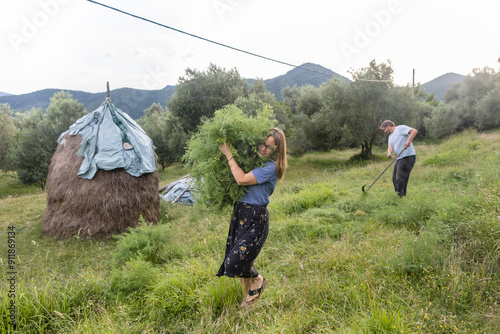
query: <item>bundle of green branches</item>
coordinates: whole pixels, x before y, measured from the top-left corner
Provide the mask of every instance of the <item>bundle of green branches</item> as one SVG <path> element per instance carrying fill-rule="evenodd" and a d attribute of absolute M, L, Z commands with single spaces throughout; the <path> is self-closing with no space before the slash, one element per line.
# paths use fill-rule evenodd
<path fill-rule="evenodd" d="M 237 184 L 233 177 L 226 158 L 220 151 L 219 147 L 224 141 L 231 146 L 231 151 L 238 164 L 245 173 L 260 166 L 265 162 L 258 154 L 258 145 L 263 143 L 270 133 L 269 129 L 273 127 L 275 123 L 272 109 L 269 105 L 263 104 L 261 109 L 251 113 L 254 115 L 244 114 L 242 110 L 232 104 L 216 111 L 213 118 L 205 120 L 199 127 L 198 131 L 188 142 L 188 148 L 183 158 L 191 168 L 191 174 L 196 178 L 196 185 L 199 191 L 199 202 L 222 208 L 228 205 L 233 205 L 244 193 L 245 188 Z"/>

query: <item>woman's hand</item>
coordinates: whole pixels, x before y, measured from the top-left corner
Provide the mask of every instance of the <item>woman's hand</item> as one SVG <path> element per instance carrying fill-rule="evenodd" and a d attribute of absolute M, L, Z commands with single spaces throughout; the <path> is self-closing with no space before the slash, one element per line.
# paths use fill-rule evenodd
<path fill-rule="evenodd" d="M 225 158 L 230 158 L 232 156 L 231 151 L 231 149 L 229 145 L 225 142 L 219 147 L 219 148 L 222 153 L 227 157 Z"/>

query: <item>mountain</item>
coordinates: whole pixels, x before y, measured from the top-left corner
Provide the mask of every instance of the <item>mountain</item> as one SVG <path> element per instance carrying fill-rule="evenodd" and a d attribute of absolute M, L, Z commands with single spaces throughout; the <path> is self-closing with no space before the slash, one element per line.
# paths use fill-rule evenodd
<path fill-rule="evenodd" d="M 456 73 L 447 73 L 440 76 L 428 82 L 421 85 L 421 87 L 428 93 L 434 93 L 439 100 L 444 101 L 444 94 L 446 90 L 454 83 L 460 83 L 467 77 Z"/>
<path fill-rule="evenodd" d="M 324 82 L 335 77 L 349 83 L 347 78 L 317 64 L 306 63 L 289 71 L 285 74 L 271 79 L 264 80 L 267 90 L 274 94 L 278 101 L 282 101 L 281 91 L 285 87 L 312 85 L 317 87 Z M 176 90 L 176 86 L 167 86 L 160 90 L 144 90 L 128 88 L 115 89 L 110 91 L 111 101 L 119 108 L 130 115 L 134 119 L 139 119 L 143 114 L 145 110 L 155 103 L 165 106 Z M 8 103 L 13 110 L 23 112 L 35 107 L 44 109 L 48 107 L 51 97 L 62 89 L 45 89 L 40 91 L 19 95 L 5 95 L 0 94 L 0 103 Z M 465 76 L 454 73 L 447 73 L 420 86 L 428 93 L 433 93 L 442 101 L 444 92 L 452 83 L 464 81 Z M 106 93 L 91 93 L 80 91 L 64 90 L 71 94 L 78 102 L 82 103 L 87 111 L 93 111 L 103 103 L 106 97 Z M 251 84 L 256 80 L 248 79 L 247 83 Z"/>
<path fill-rule="evenodd" d="M 134 120 L 142 117 L 144 110 L 148 108 L 154 103 L 158 103 L 164 107 L 176 90 L 176 86 L 168 86 L 160 90 L 143 90 L 128 88 L 115 89 L 110 91 L 111 102 L 119 108 L 130 115 Z M 280 102 L 282 100 L 281 91 L 286 86 L 301 86 L 309 84 L 317 87 L 322 83 L 334 77 L 339 77 L 346 81 L 350 80 L 334 72 L 319 65 L 309 63 L 305 63 L 299 67 L 291 70 L 284 75 L 275 78 L 264 80 L 267 90 L 273 93 Z M 0 103 L 8 103 L 13 110 L 23 112 L 35 107 L 45 109 L 49 106 L 50 98 L 56 93 L 64 89 L 46 89 L 26 94 L 16 95 L 0 95 Z M 80 91 L 68 90 L 64 90 L 72 95 L 78 102 L 83 103 L 86 110 L 89 111 L 95 110 L 106 99 L 106 93 L 91 93 Z M 256 80 L 248 79 L 249 85 Z"/>
<path fill-rule="evenodd" d="M 0 97 L 4 96 L 8 96 L 11 95 L 11 94 L 3 92 L 0 92 Z"/>
<path fill-rule="evenodd" d="M 336 77 L 340 78 L 346 82 L 349 82 L 350 80 L 322 66 L 310 63 L 306 63 L 298 67 L 293 69 L 283 75 L 270 79 L 264 80 L 266 88 L 269 92 L 273 93 L 278 101 L 282 101 L 281 90 L 287 86 L 291 87 L 296 86 L 312 85 L 316 87 L 320 86 L 324 82 Z"/>
<path fill-rule="evenodd" d="M 160 90 L 143 90 L 128 88 L 115 89 L 110 91 L 110 97 L 113 104 L 123 111 L 127 113 L 134 119 L 142 117 L 144 110 L 148 108 L 154 103 L 158 103 L 164 107 L 167 102 L 175 92 L 177 86 L 168 86 Z M 45 89 L 31 93 L 18 95 L 0 96 L 0 103 L 8 103 L 13 111 L 27 111 L 33 107 L 45 109 L 48 107 L 51 97 L 62 89 Z M 83 104 L 87 111 L 92 111 L 98 108 L 105 100 L 107 95 L 105 92 L 99 93 L 91 93 L 80 91 L 64 90 L 71 94 L 74 99 Z"/>

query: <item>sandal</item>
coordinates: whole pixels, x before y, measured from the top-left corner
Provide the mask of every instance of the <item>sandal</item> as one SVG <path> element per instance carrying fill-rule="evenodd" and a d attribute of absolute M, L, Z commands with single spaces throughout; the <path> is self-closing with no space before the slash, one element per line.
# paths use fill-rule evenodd
<path fill-rule="evenodd" d="M 255 301 L 260 298 L 262 294 L 267 283 L 267 281 L 264 277 L 262 283 L 261 287 L 254 290 L 250 290 L 249 288 L 248 295 L 249 296 L 253 296 L 257 294 L 259 295 L 250 301 L 244 301 L 248 304 L 252 304 Z"/>

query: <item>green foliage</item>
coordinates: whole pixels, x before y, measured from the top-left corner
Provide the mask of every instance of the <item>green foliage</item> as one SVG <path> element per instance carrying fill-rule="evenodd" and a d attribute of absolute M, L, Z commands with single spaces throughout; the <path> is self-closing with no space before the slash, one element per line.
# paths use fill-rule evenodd
<path fill-rule="evenodd" d="M 281 102 L 277 102 L 276 98 L 273 94 L 266 90 L 266 86 L 263 80 L 259 79 L 254 82 L 250 88 L 249 91 L 248 97 L 244 96 L 240 96 L 235 100 L 234 104 L 246 114 L 252 115 L 253 111 L 262 109 L 264 104 L 269 105 L 273 110 L 275 118 L 277 122 L 276 126 L 285 132 L 287 138 L 294 130 L 292 123 L 290 119 L 291 113 L 290 108 L 285 104 Z"/>
<path fill-rule="evenodd" d="M 11 143 L 14 137 L 16 129 L 14 125 L 13 118 L 13 113 L 8 104 L 0 104 L 0 170 L 7 170 L 9 169 L 7 156 L 9 151 L 12 144 Z"/>
<path fill-rule="evenodd" d="M 475 115 L 475 123 L 479 130 L 485 130 L 492 129 L 500 127 L 500 79 L 497 82 L 495 88 L 490 91 L 478 102 L 477 107 L 477 111 Z M 497 75 L 500 78 L 500 71 Z"/>
<path fill-rule="evenodd" d="M 40 109 L 33 109 L 29 112 L 26 112 L 20 120 L 20 129 L 15 135 L 9 155 L 9 160 L 11 165 L 17 172 L 19 181 L 24 184 L 35 184 L 44 190 L 50 159 L 55 151 L 57 145 L 55 133 L 53 132 Z"/>
<path fill-rule="evenodd" d="M 448 136 L 452 134 L 457 130 L 459 123 L 459 117 L 456 109 L 453 105 L 449 104 L 442 104 L 435 108 L 432 112 L 430 116 L 424 119 L 424 124 L 428 135 L 432 138 L 440 138 Z"/>
<path fill-rule="evenodd" d="M 444 167 L 461 163 L 470 159 L 472 154 L 478 151 L 477 150 L 478 146 L 483 145 L 475 141 L 469 141 L 471 134 L 477 133 L 473 130 L 465 131 L 452 137 L 452 138 L 442 145 L 444 149 L 431 155 L 429 155 L 421 162 L 425 166 L 440 166 Z"/>
<path fill-rule="evenodd" d="M 36 185 L 28 186 L 24 185 L 20 183 L 18 178 L 17 173 L 10 171 L 12 172 L 0 172 L 0 199 L 5 197 L 12 196 L 16 196 L 32 194 L 36 194 L 40 193 L 41 189 L 35 186 Z"/>
<path fill-rule="evenodd" d="M 431 104 L 413 98 L 409 87 L 393 87 L 391 62 L 378 64 L 373 60 L 368 66 L 353 73 L 354 81 L 346 83 L 338 79 L 333 79 L 323 84 L 318 88 L 307 86 L 284 90 L 285 101 L 290 104 L 293 115 L 290 122 L 296 126 L 296 139 L 290 142 L 290 150 L 295 154 L 302 154 L 308 151 L 317 150 L 343 149 L 361 147 L 361 152 L 371 156 L 373 147 L 382 141 L 383 133 L 379 128 L 384 119 L 390 119 L 399 124 L 406 124 L 415 128 L 425 135 L 423 119 L 429 116 L 432 110 Z"/>
<path fill-rule="evenodd" d="M 82 104 L 73 99 L 72 95 L 66 92 L 62 91 L 54 94 L 53 98 L 51 96 L 49 105 L 45 112 L 46 113 L 47 121 L 50 125 L 50 126 L 57 135 L 65 131 L 77 120 L 85 115 L 85 112 Z"/>
<path fill-rule="evenodd" d="M 45 115 L 40 109 L 34 109 L 23 114 L 16 114 L 15 122 L 18 130 L 12 142 L 12 146 L 9 153 L 9 163 L 18 174 L 20 182 L 24 184 L 34 184 L 44 189 L 50 160 L 57 147 L 57 140 L 61 133 L 67 130 L 71 124 L 84 115 L 83 105 L 72 99 L 70 94 L 63 92 L 59 92 L 52 97 L 48 108 Z"/>
<path fill-rule="evenodd" d="M 169 111 L 164 111 L 162 107 L 157 104 L 153 104 L 150 108 L 146 109 L 143 117 L 138 122 L 138 123 L 148 135 L 152 139 L 158 159 L 158 163 L 162 165 L 163 169 L 168 165 L 176 162 L 180 162 L 185 150 L 187 135 L 183 129 L 181 124 L 177 118 Z"/>
<path fill-rule="evenodd" d="M 161 225 L 155 226 L 146 224 L 143 220 L 140 226 L 135 228 L 129 228 L 127 233 L 113 237 L 118 240 L 114 256 L 115 266 L 122 267 L 125 263 L 135 259 L 140 259 L 155 265 L 164 263 L 168 260 L 181 256 L 181 251 L 175 242 L 169 225 Z"/>
<path fill-rule="evenodd" d="M 372 180 L 388 163 L 381 158 L 361 167 L 348 165 L 347 161 L 354 151 L 317 152 L 289 159 L 288 175 L 277 187 L 269 205 L 271 227 L 267 241 L 255 264 L 260 273 L 268 279 L 266 291 L 252 308 L 239 308 L 244 295 L 237 279 L 214 276 L 223 259 L 227 225 L 230 208 L 222 212 L 210 207 L 169 205 L 162 210 L 162 220 L 153 229 L 164 227 L 182 251 L 182 256 L 155 267 L 136 252 L 118 269 L 113 260 L 121 240 L 92 241 L 75 238 L 55 242 L 41 234 L 39 221 L 46 207 L 45 194 L 7 196 L 0 199 L 0 229 L 6 232 L 9 225 L 16 225 L 16 251 L 18 327 L 13 333 L 262 333 L 497 333 L 499 324 L 500 261 L 500 204 L 498 200 L 500 151 L 499 132 L 481 133 L 465 131 L 437 144 L 418 144 L 419 159 L 413 169 L 407 198 L 399 198 L 393 192 L 390 175 L 385 174 L 366 195 L 359 189 L 366 178 Z M 9 301 L 6 271 L 0 271 L 0 332 L 8 333 L 6 312 Z M 446 153 L 464 155 L 450 164 L 422 164 L 427 158 Z M 164 183 L 187 173 L 179 166 L 170 166 L 160 173 Z M 291 200 L 303 200 L 302 206 L 293 208 Z"/>
<path fill-rule="evenodd" d="M 441 267 L 448 255 L 449 246 L 446 242 L 448 236 L 440 234 L 440 231 L 433 231 L 425 230 L 417 236 L 413 236 L 408 235 L 400 241 L 403 243 L 401 252 L 391 259 L 391 261 L 395 271 L 403 274 L 414 275 L 419 275 L 432 270 L 432 268 Z"/>
<path fill-rule="evenodd" d="M 200 202 L 221 208 L 232 204 L 244 194 L 244 187 L 239 186 L 233 177 L 225 156 L 219 150 L 220 145 L 224 142 L 228 143 L 232 149 L 232 153 L 238 164 L 245 173 L 263 164 L 256 147 L 263 142 L 269 133 L 269 129 L 274 125 L 272 109 L 266 105 L 262 105 L 262 109 L 254 111 L 255 116 L 245 114 L 233 104 L 221 109 L 216 111 L 214 117 L 203 122 L 198 131 L 188 142 L 188 149 L 183 159 L 191 166 L 191 173 L 196 179 L 200 193 Z"/>
<path fill-rule="evenodd" d="M 168 102 L 168 108 L 177 119 L 184 130 L 188 133 L 193 133 L 204 118 L 211 118 L 216 110 L 234 102 L 238 97 L 246 95 L 247 91 L 247 84 L 245 80 L 241 78 L 237 70 L 233 69 L 229 71 L 218 67 L 214 64 L 210 64 L 206 72 L 202 72 L 191 69 L 186 69 L 186 76 L 179 78 L 179 83 L 176 92 Z"/>
<path fill-rule="evenodd" d="M 119 269 L 116 268 L 111 271 L 111 290 L 115 293 L 122 293 L 126 295 L 147 290 L 151 288 L 160 273 L 160 269 L 155 267 L 150 263 L 140 258 L 136 258 L 126 262 L 124 267 Z"/>
<path fill-rule="evenodd" d="M 308 186 L 307 188 L 280 198 L 276 199 L 276 206 L 279 207 L 279 212 L 287 215 L 304 212 L 305 211 L 312 208 L 320 207 L 326 203 L 335 200 L 338 194 L 338 192 L 325 183 L 318 183 Z"/>
<path fill-rule="evenodd" d="M 446 104 L 451 106 L 447 109 L 453 109 L 453 114 L 451 118 L 451 122 L 454 126 L 453 131 L 460 131 L 472 127 L 476 127 L 480 130 L 496 128 L 500 126 L 499 110 L 498 107 L 500 87 L 500 73 L 490 68 L 486 67 L 485 69 L 473 69 L 473 75 L 467 76 L 460 84 L 456 84 L 449 88 L 445 93 Z M 452 125 L 446 123 L 445 115 L 438 120 L 440 126 L 446 126 L 447 131 Z M 435 132 L 439 132 L 439 128 Z"/>
<path fill-rule="evenodd" d="M 108 288 L 105 283 L 89 276 L 82 277 L 78 280 L 68 279 L 60 280 L 54 275 L 44 275 L 36 277 L 38 287 L 21 280 L 17 286 L 16 293 L 17 320 L 16 318 L 17 331 L 6 321 L 11 319 L 7 315 L 10 299 L 5 296 L 0 301 L 0 332 L 5 333 L 35 333 L 64 332 L 65 324 L 60 323 L 65 320 L 71 323 L 80 317 L 93 317 L 98 315 L 97 307 L 101 307 L 102 302 L 107 298 Z M 43 282 L 42 286 L 38 285 Z"/>

